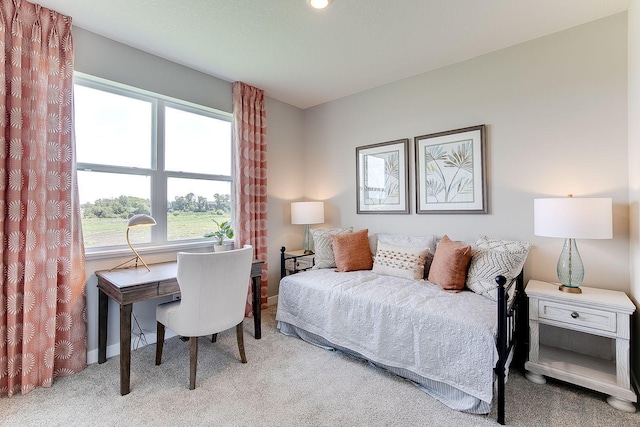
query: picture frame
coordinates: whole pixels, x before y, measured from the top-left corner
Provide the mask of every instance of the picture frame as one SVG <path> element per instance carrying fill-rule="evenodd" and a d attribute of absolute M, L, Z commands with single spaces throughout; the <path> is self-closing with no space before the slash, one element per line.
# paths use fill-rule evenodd
<path fill-rule="evenodd" d="M 409 138 L 356 147 L 356 170 L 357 214 L 409 214 Z"/>
<path fill-rule="evenodd" d="M 485 137 L 486 131 L 485 124 L 453 130 L 414 137 L 415 150 L 416 214 L 488 214 Z"/>

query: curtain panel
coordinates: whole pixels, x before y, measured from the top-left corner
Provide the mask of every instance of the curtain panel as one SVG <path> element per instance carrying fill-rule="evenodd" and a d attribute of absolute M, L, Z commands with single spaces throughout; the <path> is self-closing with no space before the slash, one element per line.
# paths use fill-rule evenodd
<path fill-rule="evenodd" d="M 73 131 L 73 47 L 71 29 L 71 18 L 23 0 L 0 0 L 0 52 L 3 56 L 0 66 L 0 224 L 0 241 L 2 245 L 0 313 L 0 394 L 10 396 L 19 393 L 26 393 L 39 386 L 50 387 L 55 377 L 68 375 L 86 368 L 86 319 L 84 254 L 75 166 Z"/>
<path fill-rule="evenodd" d="M 263 91 L 241 82 L 235 82 L 232 87 L 233 97 L 233 110 L 235 158 L 235 196 L 236 246 L 241 247 L 246 244 L 254 246 L 254 256 L 264 262 L 261 279 L 260 300 L 262 308 L 267 306 L 267 279 L 267 176 L 266 115 Z M 245 314 L 250 317 L 252 311 L 252 302 L 251 285 L 249 289 Z"/>

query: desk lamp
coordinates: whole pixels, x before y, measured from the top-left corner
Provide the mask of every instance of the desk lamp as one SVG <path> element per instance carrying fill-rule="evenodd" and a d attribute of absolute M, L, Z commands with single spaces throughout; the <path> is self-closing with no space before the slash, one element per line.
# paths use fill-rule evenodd
<path fill-rule="evenodd" d="M 565 238 L 564 245 L 557 264 L 557 274 L 561 285 L 559 289 L 565 292 L 574 293 L 581 293 L 580 285 L 584 277 L 584 266 L 576 245 L 575 239 L 612 239 L 612 198 L 574 198 L 570 195 L 566 198 L 543 198 L 534 200 L 534 234 L 539 236 Z"/>
<path fill-rule="evenodd" d="M 127 226 L 126 237 L 127 243 L 135 255 L 136 256 L 115 267 L 112 270 L 122 266 L 130 262 L 135 260 L 137 268 L 137 261 L 140 260 L 147 270 L 150 271 L 150 269 L 148 266 L 131 244 L 129 237 L 129 229 L 136 227 L 144 227 L 153 226 L 157 224 L 154 218 L 148 215 L 144 214 L 137 214 L 128 219 Z"/>
<path fill-rule="evenodd" d="M 310 224 L 319 224 L 324 222 L 324 202 L 295 202 L 291 204 L 291 224 L 304 224 L 305 228 L 303 238 L 303 249 L 305 254 L 313 254 L 313 247 L 310 235 Z"/>

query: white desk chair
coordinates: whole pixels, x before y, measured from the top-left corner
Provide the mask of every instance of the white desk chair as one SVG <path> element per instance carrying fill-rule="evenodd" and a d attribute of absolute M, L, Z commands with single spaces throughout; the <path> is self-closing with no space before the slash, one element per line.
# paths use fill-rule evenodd
<path fill-rule="evenodd" d="M 198 337 L 211 334 L 214 343 L 214 335 L 235 326 L 239 350 L 242 363 L 247 363 L 244 349 L 243 330 L 243 321 L 253 255 L 253 246 L 246 246 L 242 249 L 213 253 L 192 253 L 178 252 L 177 257 L 177 279 L 181 293 L 181 300 L 158 305 L 156 310 L 157 328 L 156 365 L 160 365 L 164 341 L 165 327 L 184 337 L 189 337 L 190 355 L 190 390 L 195 388 L 197 364 Z"/>

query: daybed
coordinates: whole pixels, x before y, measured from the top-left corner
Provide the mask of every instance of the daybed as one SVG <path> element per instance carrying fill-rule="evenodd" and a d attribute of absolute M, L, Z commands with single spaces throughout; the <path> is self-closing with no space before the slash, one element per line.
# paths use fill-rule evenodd
<path fill-rule="evenodd" d="M 475 248 L 452 242 L 445 236 L 436 248 L 434 236 L 415 237 L 384 235 L 377 235 L 378 244 L 367 242 L 376 256 L 369 255 L 371 266 L 351 263 L 346 266 L 339 259 L 352 257 L 354 251 L 367 252 L 353 244 L 345 246 L 339 239 L 355 239 L 355 233 L 340 229 L 328 231 L 329 243 L 314 233 L 316 248 L 316 264 L 314 269 L 283 277 L 280 283 L 276 321 L 281 332 L 329 349 L 336 349 L 368 360 L 374 364 L 412 381 L 423 390 L 453 409 L 480 414 L 489 413 L 494 396 L 494 385 L 497 389 L 498 422 L 504 425 L 504 384 L 516 341 L 519 308 L 525 308 L 522 270 L 529 246 L 525 244 L 480 238 Z M 476 290 L 443 288 L 444 279 L 436 277 L 444 264 L 448 268 L 464 268 L 464 284 Z M 454 260 L 458 255 L 442 248 L 452 246 L 467 254 L 467 262 L 456 266 Z M 328 245 L 335 254 L 335 261 L 326 255 Z"/>

